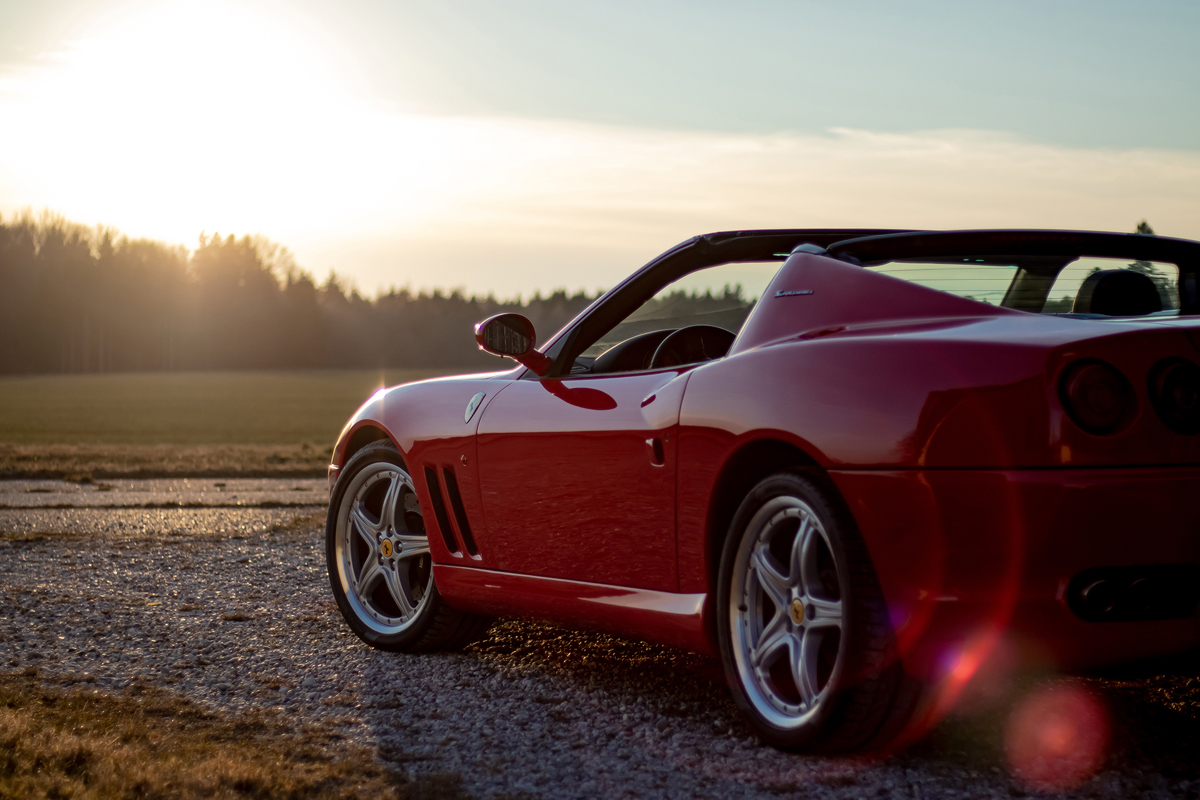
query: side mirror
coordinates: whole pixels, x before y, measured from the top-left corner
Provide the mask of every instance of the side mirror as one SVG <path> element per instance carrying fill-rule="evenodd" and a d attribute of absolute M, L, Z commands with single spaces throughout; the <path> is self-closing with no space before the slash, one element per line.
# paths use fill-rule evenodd
<path fill-rule="evenodd" d="M 533 324 L 521 314 L 507 313 L 494 316 L 477 324 L 475 328 L 475 337 L 480 349 L 491 354 L 512 358 L 540 376 L 547 374 L 551 364 L 550 359 L 535 349 L 536 337 Z"/>

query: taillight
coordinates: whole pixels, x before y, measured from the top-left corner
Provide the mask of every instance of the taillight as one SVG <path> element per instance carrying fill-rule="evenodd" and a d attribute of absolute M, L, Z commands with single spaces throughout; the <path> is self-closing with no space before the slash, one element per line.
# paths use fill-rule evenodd
<path fill-rule="evenodd" d="M 1200 432 L 1200 366 L 1183 359 L 1175 358 L 1162 360 L 1151 371 L 1149 381 L 1150 396 L 1157 412 L 1167 426 L 1178 433 L 1193 434 Z"/>
<path fill-rule="evenodd" d="M 1118 432 L 1131 422 L 1136 412 L 1136 399 L 1130 382 L 1113 366 L 1103 361 L 1088 359 L 1075 362 L 1064 371 L 1059 383 L 1060 400 L 1071 419 L 1082 429 L 1095 435 L 1106 435 Z"/>

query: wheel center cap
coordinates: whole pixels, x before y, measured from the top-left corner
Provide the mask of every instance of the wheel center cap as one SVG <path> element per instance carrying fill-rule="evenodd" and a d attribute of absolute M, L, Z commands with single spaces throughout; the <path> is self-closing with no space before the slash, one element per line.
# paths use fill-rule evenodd
<path fill-rule="evenodd" d="M 791 604 L 789 611 L 792 621 L 797 625 L 801 625 L 804 619 L 805 608 L 803 602 L 799 599 L 795 599 Z"/>
<path fill-rule="evenodd" d="M 381 545 L 381 552 L 384 557 L 391 557 L 394 551 L 392 542 L 386 538 Z"/>

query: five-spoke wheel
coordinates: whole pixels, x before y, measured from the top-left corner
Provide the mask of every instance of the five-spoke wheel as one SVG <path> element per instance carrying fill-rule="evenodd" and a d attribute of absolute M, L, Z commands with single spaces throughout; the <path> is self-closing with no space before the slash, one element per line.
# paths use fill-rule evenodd
<path fill-rule="evenodd" d="M 827 534 L 813 509 L 798 497 L 780 496 L 765 502 L 752 517 L 738 549 L 732 577 L 731 602 L 736 603 L 736 612 L 730 615 L 735 660 L 749 696 L 760 713 L 779 728 L 795 728 L 819 710 L 838 664 L 844 615 L 838 571 Z"/>
<path fill-rule="evenodd" d="M 885 747 L 905 728 L 919 694 L 894 657 L 893 639 L 886 610 L 868 554 L 850 514 L 827 479 L 816 470 L 789 469 L 770 475 L 749 490 L 733 517 L 721 556 L 717 592 L 717 634 L 732 696 L 760 737 L 774 746 L 798 750 L 848 750 Z"/>
<path fill-rule="evenodd" d="M 397 466 L 382 460 L 360 470 L 341 501 L 348 507 L 339 515 L 336 544 L 339 578 L 346 588 L 347 598 L 361 620 L 380 633 L 392 635 L 412 623 L 426 597 L 431 574 L 428 541 L 412 478 Z"/>

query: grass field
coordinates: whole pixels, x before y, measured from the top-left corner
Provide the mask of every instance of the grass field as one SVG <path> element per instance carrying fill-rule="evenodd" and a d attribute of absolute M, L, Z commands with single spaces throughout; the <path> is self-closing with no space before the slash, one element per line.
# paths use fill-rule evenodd
<path fill-rule="evenodd" d="M 448 373 L 452 370 L 380 370 L 371 371 L 294 371 L 150 373 L 0 377 L 0 476 L 51 476 L 192 474 L 209 475 L 268 474 L 322 474 L 337 434 L 354 410 L 378 388 Z"/>
<path fill-rule="evenodd" d="M 259 444 L 309 444 L 321 447 L 330 446 L 347 419 L 377 388 L 447 374 L 448 370 L 391 370 L 383 371 L 301 371 L 150 373 L 0 377 L 0 442 L 15 444 Z"/>
<path fill-rule="evenodd" d="M 29 669 L 22 674 L 0 674 L 0 797 L 93 798 L 97 800 L 128 798 L 381 798 L 443 800 L 465 797 L 458 773 L 439 773 L 413 778 L 389 771 L 377 763 L 373 751 L 349 743 L 331 727 L 306 726 L 298 730 L 279 714 L 258 711 L 236 716 L 213 713 L 172 692 L 137 683 L 122 695 L 104 694 L 70 680 L 43 682 Z"/>

